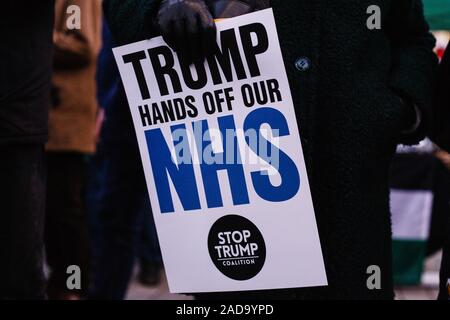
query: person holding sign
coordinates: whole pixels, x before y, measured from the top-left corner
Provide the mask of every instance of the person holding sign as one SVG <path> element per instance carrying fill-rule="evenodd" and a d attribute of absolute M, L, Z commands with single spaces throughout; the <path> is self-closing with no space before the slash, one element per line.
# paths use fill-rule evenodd
<path fill-rule="evenodd" d="M 378 1 L 376 7 L 365 1 L 340 2 L 336 1 L 273 0 L 264 3 L 272 8 L 295 109 L 312 194 L 328 284 L 324 287 L 237 293 L 216 293 L 206 298 L 263 298 L 278 297 L 308 299 L 392 299 L 394 295 L 392 276 L 390 213 L 389 206 L 388 168 L 398 142 L 414 143 L 422 137 L 427 123 L 432 89 L 431 85 L 437 61 L 433 53 L 434 39 L 429 32 L 420 0 Z M 125 44 L 161 35 L 177 54 L 183 71 L 183 84 L 173 68 L 171 51 L 159 47 L 122 56 L 124 63 L 133 66 L 136 75 L 145 73 L 140 62 L 150 59 L 158 81 L 159 97 L 171 96 L 164 83 L 170 78 L 175 94 L 180 94 L 182 86 L 203 88 L 203 73 L 195 80 L 189 77 L 186 66 L 192 63 L 202 72 L 198 62 L 206 58 L 210 73 L 206 75 L 217 85 L 223 79 L 215 74 L 215 64 L 210 54 L 217 56 L 215 40 L 214 11 L 218 3 L 232 5 L 239 2 L 249 9 L 242 14 L 258 8 L 259 1 L 212 1 L 190 0 L 167 1 L 137 0 L 105 0 L 104 5 L 105 13 L 117 44 Z M 231 42 L 221 42 L 232 54 L 234 71 L 240 81 L 260 76 L 258 60 L 276 39 L 273 33 L 267 38 L 261 24 L 254 23 L 239 27 L 239 36 L 220 33 L 221 41 L 228 35 Z M 228 230 L 218 230 L 217 253 L 221 259 L 237 245 L 241 251 L 248 251 L 252 244 L 257 244 L 261 235 L 248 223 L 253 240 L 243 244 L 243 233 L 236 233 L 236 238 L 224 236 Z M 299 175 L 287 173 L 282 180 L 285 194 L 256 191 L 263 199 L 282 202 L 292 196 L 288 193 L 299 186 Z M 283 123 L 275 109 L 259 108 L 248 114 L 245 123 L 254 123 L 258 117 L 277 123 Z M 145 77 L 137 76 L 142 100 L 148 100 L 155 90 L 147 86 Z M 149 106 L 144 104 L 139 109 L 143 127 L 152 126 Z M 248 204 L 245 189 L 233 195 L 233 203 Z M 155 130 L 147 130 L 147 140 L 153 143 L 164 139 Z M 159 203 L 169 203 L 160 213 L 173 213 L 170 199 L 161 197 Z M 200 203 L 184 201 L 185 206 L 192 209 L 200 208 Z M 273 221 L 280 219 L 285 212 L 273 210 Z M 231 118 L 222 118 L 223 128 L 232 126 Z M 155 57 L 166 57 L 164 71 Z M 273 277 L 281 277 L 287 272 L 281 267 Z M 207 203 L 212 208 L 221 201 L 214 198 Z M 235 44 L 243 50 L 244 56 L 233 50 Z M 226 275 L 240 281 L 246 275 Z M 156 112 L 159 125 L 166 120 Z M 260 188 L 262 183 L 253 181 L 254 189 Z M 220 91 L 217 101 L 227 100 Z M 298 210 L 298 217 L 306 213 Z M 280 102 L 275 93 L 275 104 Z M 252 263 L 250 259 L 239 263 Z M 227 76 L 227 67 L 222 72 Z M 277 92 L 276 84 L 272 89 Z"/>

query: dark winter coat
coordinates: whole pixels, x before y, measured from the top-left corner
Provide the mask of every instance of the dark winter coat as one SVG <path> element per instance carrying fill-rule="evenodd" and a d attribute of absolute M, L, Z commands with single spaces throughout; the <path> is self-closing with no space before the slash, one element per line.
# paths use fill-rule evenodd
<path fill-rule="evenodd" d="M 433 53 L 434 39 L 429 33 L 427 24 L 424 19 L 421 0 L 271 0 L 274 13 L 301 134 L 329 283 L 329 287 L 275 292 L 280 296 L 307 298 L 351 298 L 360 299 L 393 298 L 390 213 L 389 206 L 388 169 L 396 144 L 402 140 L 412 142 L 420 138 L 420 132 L 408 137 L 402 136 L 401 131 L 407 127 L 407 117 L 411 111 L 397 96 L 407 97 L 421 109 L 426 120 L 432 94 L 431 84 L 437 62 Z M 148 0 L 105 0 L 104 7 L 112 31 L 118 43 L 122 44 L 150 37 L 156 33 L 150 27 L 159 2 Z M 377 5 L 381 8 L 382 30 L 369 30 L 366 23 L 369 16 L 366 12 L 370 5 Z M 381 290 L 369 290 L 367 286 L 367 267 L 377 265 L 381 270 Z M 242 293 L 241 297 L 267 297 L 274 292 Z"/>
<path fill-rule="evenodd" d="M 450 73 L 450 43 L 449 45 L 439 67 L 438 78 L 436 90 L 434 116 L 434 142 L 447 151 L 450 152 Z M 440 275 L 441 279 L 440 284 L 440 293 L 439 298 L 445 300 L 450 299 L 450 288 L 449 284 L 450 278 L 450 214 L 449 212 L 447 238 L 444 244 L 444 249 Z"/>
<path fill-rule="evenodd" d="M 450 152 L 450 87 L 450 43 L 440 64 L 436 89 L 434 115 L 434 128 L 433 132 L 434 136 L 434 142 L 447 151 Z"/>
<path fill-rule="evenodd" d="M 0 50 L 0 145 L 18 143 L 44 143 L 47 139 L 47 132 L 48 108 L 50 104 L 50 84 L 52 68 L 52 40 L 54 9 L 54 0 L 26 1 L 4 0 L 0 12 L 0 37 L 1 41 Z"/>

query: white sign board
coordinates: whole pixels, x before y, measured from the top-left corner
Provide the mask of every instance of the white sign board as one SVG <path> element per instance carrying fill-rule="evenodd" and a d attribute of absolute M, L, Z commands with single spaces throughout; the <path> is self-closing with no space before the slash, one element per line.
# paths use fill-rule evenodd
<path fill-rule="evenodd" d="M 115 48 L 114 53 L 125 88 L 135 127 L 165 267 L 171 292 L 185 293 L 256 290 L 327 285 L 327 281 L 294 108 L 280 48 L 272 9 L 217 22 L 218 36 L 216 54 L 203 62 L 192 65 L 179 60 L 177 56 L 160 37 Z"/>

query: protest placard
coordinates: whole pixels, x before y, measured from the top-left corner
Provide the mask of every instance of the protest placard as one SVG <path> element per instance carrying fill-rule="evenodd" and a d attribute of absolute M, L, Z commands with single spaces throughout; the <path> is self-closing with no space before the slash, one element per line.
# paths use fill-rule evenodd
<path fill-rule="evenodd" d="M 136 132 L 168 281 L 171 292 L 202 292 L 235 291 L 316 286 L 326 285 L 327 281 L 295 113 L 277 34 L 273 11 L 269 9 L 217 22 L 217 52 L 203 62 L 190 65 L 178 57 L 160 37 L 115 48 L 114 53 L 125 88 Z"/>

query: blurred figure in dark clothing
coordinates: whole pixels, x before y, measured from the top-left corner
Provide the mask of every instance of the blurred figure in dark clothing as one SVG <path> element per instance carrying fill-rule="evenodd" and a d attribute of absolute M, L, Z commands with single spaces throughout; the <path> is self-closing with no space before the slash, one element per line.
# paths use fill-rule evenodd
<path fill-rule="evenodd" d="M 150 205 L 134 129 L 126 97 L 112 53 L 112 44 L 108 28 L 104 22 L 103 33 L 103 47 L 100 54 L 97 75 L 99 104 L 104 110 L 105 115 L 96 154 L 91 163 L 91 172 L 97 172 L 94 185 L 98 189 L 91 192 L 91 202 L 94 206 L 91 210 L 91 230 L 98 230 L 92 237 L 94 244 L 93 273 L 92 288 L 90 297 L 94 299 L 108 299 L 119 300 L 124 298 L 131 278 L 134 264 L 137 256 L 143 251 L 152 258 L 145 259 L 151 262 L 143 268 L 144 274 L 140 276 L 144 282 L 151 280 L 145 274 L 153 274 L 155 278 L 151 282 L 157 282 L 161 266 L 161 258 L 159 248 L 156 239 Z M 142 233 L 151 232 L 150 238 L 154 239 L 153 245 L 149 247 L 142 246 Z"/>
<path fill-rule="evenodd" d="M 435 101 L 434 130 L 433 134 L 435 143 L 448 152 L 450 152 L 450 43 L 442 59 L 438 76 L 436 97 Z M 439 299 L 446 300 L 450 299 L 450 213 L 449 211 L 447 227 L 447 237 L 444 249 L 440 275 L 440 288 Z M 447 166 L 448 164 L 448 153 L 447 156 L 442 156 L 443 159 L 447 159 Z"/>
<path fill-rule="evenodd" d="M 450 44 L 449 44 L 441 62 L 438 75 L 437 87 L 435 103 L 434 126 L 433 134 L 435 143 L 444 150 L 450 151 Z"/>
<path fill-rule="evenodd" d="M 43 272 L 43 230 L 45 203 L 45 178 L 44 145 L 47 139 L 47 124 L 52 64 L 52 41 L 54 6 L 53 0 L 27 1 L 4 0 L 0 12 L 0 36 L 2 43 L 0 47 L 0 220 L 0 299 L 41 299 L 45 297 L 45 280 Z"/>
<path fill-rule="evenodd" d="M 53 93 L 53 102 L 49 115 L 49 140 L 46 146 L 48 164 L 45 242 L 47 261 L 51 271 L 48 283 L 47 295 L 49 299 L 79 299 L 87 293 L 89 274 L 89 249 L 87 223 L 84 198 L 85 180 L 85 157 L 95 151 L 95 130 L 97 111 L 96 88 L 95 77 L 97 56 L 101 46 L 101 0 L 56 0 L 55 5 L 54 54 Z M 69 289 L 66 284 L 68 276 L 67 268 L 72 265 L 79 266 L 81 273 L 80 288 Z M 80 8 L 80 29 L 70 27 L 66 24 L 72 16 L 67 9 L 74 4 Z"/>
<path fill-rule="evenodd" d="M 146 203 L 144 207 L 144 212 L 141 213 L 143 221 L 141 236 L 138 245 L 138 255 L 139 267 L 138 280 L 142 285 L 149 286 L 154 286 L 159 283 L 162 266 L 162 259 L 154 221 L 148 196 L 146 196 Z"/>

